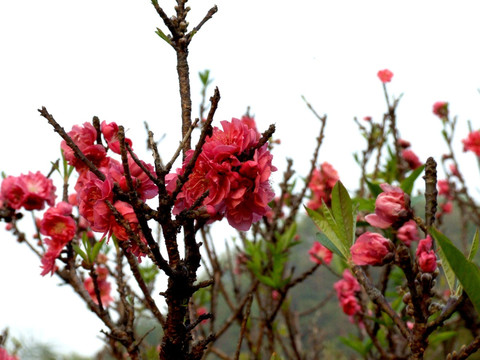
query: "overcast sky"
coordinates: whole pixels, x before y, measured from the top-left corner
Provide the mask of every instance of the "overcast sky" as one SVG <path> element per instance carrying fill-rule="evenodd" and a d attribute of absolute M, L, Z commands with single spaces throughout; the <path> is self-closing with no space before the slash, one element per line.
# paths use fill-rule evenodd
<path fill-rule="evenodd" d="M 378 70 L 388 68 L 395 74 L 387 89 L 393 95 L 404 93 L 398 112 L 401 137 L 410 141 L 422 161 L 432 154 L 439 158 L 444 148 L 440 134 L 441 123 L 431 112 L 435 101 L 449 101 L 451 113 L 459 115 L 459 127 L 456 140 L 460 151 L 460 140 L 466 136 L 466 120 L 471 119 L 475 129 L 480 127 L 480 58 L 478 16 L 478 1 L 407 1 L 241 0 L 217 0 L 219 11 L 194 38 L 190 50 L 190 65 L 195 117 L 198 113 L 199 89 L 198 72 L 209 68 L 222 97 L 215 122 L 241 116 L 249 105 L 261 130 L 275 122 L 282 144 L 275 152 L 275 165 L 282 171 L 287 156 L 293 158 L 300 173 L 306 173 L 319 126 L 300 96 L 304 94 L 320 114 L 328 114 L 326 138 L 319 160 L 332 163 L 349 189 L 354 190 L 358 180 L 352 153 L 364 145 L 351 119 L 369 115 L 379 122 L 386 107 L 381 84 L 376 75 Z M 138 152 L 143 153 L 145 134 L 142 121 L 148 121 L 157 138 L 166 133 L 160 149 L 167 159 L 179 140 L 179 102 L 174 51 L 154 33 L 156 27 L 164 28 L 149 1 L 128 0 L 25 0 L 0 2 L 0 155 L 0 170 L 12 175 L 38 170 L 48 172 L 51 161 L 58 158 L 60 139 L 36 110 L 44 105 L 67 130 L 98 115 L 100 119 L 124 124 Z M 22 334 L 57 344 L 59 349 L 91 354 L 102 345 L 97 336 L 102 325 L 67 287 L 59 287 L 57 278 L 40 277 L 39 260 L 9 234 L 0 230 L 0 329 L 8 325 L 16 336 Z M 191 1 L 190 25 L 196 25 L 212 5 L 214 0 Z M 464 164 L 473 164 L 473 154 L 460 155 Z M 172 2 L 160 2 L 168 14 L 173 14 Z"/>

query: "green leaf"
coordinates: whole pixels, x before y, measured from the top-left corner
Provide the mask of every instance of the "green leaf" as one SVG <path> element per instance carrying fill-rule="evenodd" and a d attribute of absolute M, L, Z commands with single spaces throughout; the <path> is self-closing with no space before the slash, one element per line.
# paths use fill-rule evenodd
<path fill-rule="evenodd" d="M 104 238 L 97 242 L 96 242 L 91 251 L 89 254 L 89 257 L 92 264 L 95 260 L 104 242 L 105 238 Z"/>
<path fill-rule="evenodd" d="M 472 241 L 471 247 L 468 256 L 468 260 L 472 262 L 477 252 L 479 244 L 479 232 L 477 228 L 474 237 Z"/>
<path fill-rule="evenodd" d="M 368 199 L 356 197 L 351 200 L 356 204 L 358 208 L 357 210 L 360 211 L 364 211 L 370 213 L 374 212 L 375 208 L 375 199 L 371 198 Z"/>
<path fill-rule="evenodd" d="M 366 179 L 366 183 L 372 196 L 376 198 L 379 194 L 383 192 L 379 184 L 371 182 L 367 180 Z"/>
<path fill-rule="evenodd" d="M 455 292 L 455 288 L 456 278 L 455 274 L 450 265 L 441 247 L 440 249 L 439 247 L 438 251 L 437 251 L 442 264 L 443 271 L 445 275 L 447 282 L 447 283 L 452 294 L 456 293 Z"/>
<path fill-rule="evenodd" d="M 326 236 L 338 251 L 340 256 L 345 259 L 349 258 L 349 251 L 345 250 L 343 241 L 339 237 L 337 233 L 338 231 L 337 226 L 334 219 L 329 210 L 325 205 L 326 210 L 325 213 L 323 207 L 319 210 L 322 212 L 318 212 L 308 208 L 306 210 L 309 216 L 312 220 L 317 226 Z M 333 248 L 329 250 L 334 251 Z M 324 215 L 327 214 L 327 216 Z"/>
<path fill-rule="evenodd" d="M 443 342 L 454 337 L 458 335 L 457 331 L 444 331 L 444 332 L 433 334 L 428 338 L 430 345 L 432 345 Z"/>
<path fill-rule="evenodd" d="M 316 236 L 317 236 L 317 240 L 324 246 L 328 248 L 328 249 L 342 258 L 345 258 L 341 251 L 336 247 L 324 233 L 317 233 Z"/>
<path fill-rule="evenodd" d="M 472 302 L 477 311 L 480 312 L 480 269 L 472 262 L 467 259 L 460 250 L 456 248 L 450 240 L 436 229 L 432 228 L 431 233 L 441 248 L 445 256 L 445 257 L 460 283 Z"/>
<path fill-rule="evenodd" d="M 363 356 L 365 356 L 371 348 L 372 347 L 372 343 L 371 339 L 366 339 L 368 340 L 363 341 L 357 338 L 352 335 L 347 336 L 349 337 L 339 337 L 340 341 L 341 341 L 346 345 L 356 351 Z"/>
<path fill-rule="evenodd" d="M 356 218 L 351 199 L 346 189 L 340 181 L 337 181 L 332 191 L 332 212 L 341 234 L 341 239 L 348 250 L 352 245 L 354 241 L 354 235 Z"/>
<path fill-rule="evenodd" d="M 155 33 L 161 38 L 169 44 L 172 45 L 170 38 L 164 33 L 163 32 L 161 29 L 157 28 L 157 29 Z"/>
<path fill-rule="evenodd" d="M 400 187 L 403 191 L 409 195 L 410 195 L 413 189 L 414 183 L 419 176 L 423 172 L 425 165 L 423 165 L 412 171 L 410 175 L 401 182 Z"/>
<path fill-rule="evenodd" d="M 89 263 L 88 257 L 87 257 L 86 253 L 82 250 L 81 250 L 79 246 L 73 243 L 72 242 L 72 247 L 78 255 L 80 255 L 85 262 L 88 263 Z"/>

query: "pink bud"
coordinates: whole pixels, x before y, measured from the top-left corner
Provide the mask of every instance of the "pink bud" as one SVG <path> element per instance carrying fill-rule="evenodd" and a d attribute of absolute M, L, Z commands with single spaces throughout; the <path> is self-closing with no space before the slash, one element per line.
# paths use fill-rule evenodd
<path fill-rule="evenodd" d="M 449 116 L 448 115 L 448 102 L 444 102 L 440 101 L 433 104 L 433 113 L 439 117 L 441 118 Z"/>
<path fill-rule="evenodd" d="M 380 185 L 380 186 L 384 192 L 378 195 L 375 205 L 375 214 L 366 215 L 365 219 L 370 225 L 378 228 L 385 229 L 398 222 L 407 218 L 409 214 L 408 207 L 409 200 L 407 195 L 398 187 L 394 187 L 385 183 Z"/>
<path fill-rule="evenodd" d="M 480 156 L 480 130 L 476 130 L 478 131 L 473 131 L 469 133 L 467 138 L 462 140 L 462 142 L 464 145 L 464 151 L 470 151 L 474 152 L 477 156 Z"/>
<path fill-rule="evenodd" d="M 422 272 L 430 273 L 436 270 L 437 265 L 437 261 L 435 253 L 432 247 L 432 239 L 429 234 L 425 239 L 420 240 L 417 248 L 416 253 L 418 264 Z"/>
<path fill-rule="evenodd" d="M 397 233 L 397 238 L 402 241 L 405 245 L 410 246 L 411 242 L 413 241 L 417 241 L 419 238 L 418 232 L 416 224 L 414 220 L 410 220 L 407 222 L 400 228 L 399 229 Z"/>
<path fill-rule="evenodd" d="M 360 236 L 351 248 L 352 260 L 357 265 L 381 265 L 387 261 L 388 259 L 387 255 L 389 255 L 393 249 L 393 245 L 390 240 L 377 233 L 366 232 Z"/>
<path fill-rule="evenodd" d="M 413 151 L 408 149 L 403 149 L 405 150 L 402 150 L 401 154 L 403 158 L 408 164 L 410 168 L 410 169 L 414 170 L 421 166 L 422 164 L 418 157 Z"/>

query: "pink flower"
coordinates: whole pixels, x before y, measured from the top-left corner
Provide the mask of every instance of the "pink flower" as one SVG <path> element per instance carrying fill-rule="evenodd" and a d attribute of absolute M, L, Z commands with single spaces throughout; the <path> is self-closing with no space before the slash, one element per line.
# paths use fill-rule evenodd
<path fill-rule="evenodd" d="M 361 289 L 359 284 L 355 277 L 351 273 L 349 269 L 345 269 L 343 273 L 343 278 L 335 283 L 334 285 L 340 305 L 345 314 L 352 316 L 361 311 L 361 308 L 356 297 L 356 296 Z"/>
<path fill-rule="evenodd" d="M 370 214 L 365 217 L 365 220 L 372 226 L 384 229 L 403 221 L 409 216 L 408 206 L 409 202 L 408 196 L 399 188 L 385 183 L 380 185 L 380 186 L 384 192 L 378 195 L 375 204 L 375 214 Z"/>
<path fill-rule="evenodd" d="M 48 179 L 39 172 L 34 173 L 30 172 L 26 175 L 22 174 L 19 177 L 9 176 L 2 182 L 0 192 L 0 202 L 4 202 L 8 206 L 18 211 L 22 206 L 27 210 L 40 210 L 44 209 L 46 203 L 51 206 L 53 206 L 55 201 L 55 192 L 56 188 L 53 184 L 52 180 Z"/>
<path fill-rule="evenodd" d="M 98 167 L 105 158 L 106 156 L 106 150 L 101 144 L 95 144 L 97 136 L 96 130 L 91 123 L 85 122 L 82 127 L 78 125 L 74 125 L 72 129 L 68 134 L 84 155 Z M 62 141 L 61 146 L 68 164 L 73 166 L 78 170 L 85 169 L 86 165 L 76 157 L 74 151 L 69 147 L 65 141 Z"/>
<path fill-rule="evenodd" d="M 310 256 L 310 261 L 315 262 L 313 263 L 322 264 L 324 261 L 326 264 L 330 264 L 333 255 L 331 251 L 320 243 L 321 242 L 315 241 L 312 246 L 308 252 Z"/>
<path fill-rule="evenodd" d="M 271 295 L 272 299 L 275 301 L 280 299 L 281 295 L 277 290 L 272 290 Z"/>
<path fill-rule="evenodd" d="M 443 102 L 439 101 L 441 102 L 435 102 L 433 106 L 433 113 L 439 117 L 442 118 L 444 118 L 448 116 L 448 102 Z"/>
<path fill-rule="evenodd" d="M 365 232 L 364 234 L 360 235 L 354 245 L 350 248 L 353 262 L 357 265 L 382 265 L 386 260 L 387 255 L 391 254 L 393 249 L 393 245 L 390 240 L 377 233 Z"/>
<path fill-rule="evenodd" d="M 101 126 L 101 131 L 108 145 L 109 149 L 118 154 L 120 154 L 120 143 L 118 137 L 118 125 L 114 122 L 107 124 L 106 121 L 102 121 Z M 132 142 L 129 138 L 125 138 L 125 143 L 132 147 Z"/>
<path fill-rule="evenodd" d="M 44 270 L 41 272 L 41 276 L 44 276 L 50 272 L 52 276 L 58 267 L 55 264 L 55 259 L 59 256 L 65 245 L 63 242 L 45 237 L 44 242 L 48 247 L 47 251 L 43 255 L 41 261 L 42 264 L 41 267 Z"/>
<path fill-rule="evenodd" d="M 417 156 L 413 151 L 408 149 L 404 149 L 401 153 L 403 158 L 408 164 L 410 168 L 410 169 L 414 170 L 421 166 L 422 164 Z"/>
<path fill-rule="evenodd" d="M 18 358 L 17 356 L 9 355 L 6 349 L 0 347 L 0 360 L 18 360 Z"/>
<path fill-rule="evenodd" d="M 402 241 L 405 245 L 410 246 L 411 242 L 419 240 L 419 236 L 416 224 L 414 220 L 409 220 L 409 221 L 403 224 L 398 230 L 397 234 L 397 238 Z"/>
<path fill-rule="evenodd" d="M 449 202 L 443 203 L 441 205 L 441 212 L 445 214 L 448 214 L 452 212 L 453 208 L 453 203 L 451 201 L 447 201 Z"/>
<path fill-rule="evenodd" d="M 372 118 L 371 116 L 365 116 L 363 119 L 364 121 L 371 122 Z"/>
<path fill-rule="evenodd" d="M 448 180 L 439 180 L 437 183 L 438 190 L 438 194 L 442 196 L 444 196 L 448 198 L 450 197 L 450 191 L 449 184 Z"/>
<path fill-rule="evenodd" d="M 111 284 L 107 281 L 108 269 L 104 267 L 98 266 L 95 270 L 97 277 L 97 282 L 98 288 L 100 295 L 100 299 L 104 307 L 108 307 L 111 303 L 113 299 L 110 294 L 111 290 Z M 92 299 L 94 303 L 98 304 L 98 298 L 95 291 L 95 286 L 92 278 L 88 277 L 84 282 L 84 286 L 87 291 Z"/>
<path fill-rule="evenodd" d="M 203 150 L 196 162 L 193 172 L 177 197 L 173 213 L 178 214 L 185 209 L 190 208 L 196 200 L 208 191 L 208 195 L 203 201 L 203 209 L 209 214 L 212 221 L 226 217 L 230 225 L 241 231 L 248 230 L 252 224 L 268 214 L 269 208 L 268 203 L 275 197 L 269 182 L 271 172 L 277 170 L 272 164 L 272 156 L 269 151 L 266 144 L 256 149 L 260 135 L 253 126 L 250 118 L 239 120 L 233 118 L 231 122 L 221 121 L 223 131 L 215 127 L 203 146 Z M 166 180 L 167 189 L 171 194 L 175 189 L 178 176 L 184 173 L 185 167 L 193 156 L 193 150 L 188 152 L 182 168 L 175 173 L 167 175 Z"/>
<path fill-rule="evenodd" d="M 377 74 L 377 75 L 382 82 L 383 83 L 385 83 L 390 82 L 393 76 L 393 74 L 390 70 L 386 69 L 382 70 L 380 70 Z"/>
<path fill-rule="evenodd" d="M 332 165 L 327 162 L 321 164 L 319 169 L 314 169 L 311 180 L 309 184 L 309 187 L 312 193 L 312 199 L 308 202 L 307 207 L 316 210 L 321 206 L 323 202 L 329 205 L 331 200 L 331 193 L 336 183 L 339 179 L 338 173 L 333 167 Z"/>
<path fill-rule="evenodd" d="M 437 261 L 435 253 L 433 249 L 432 250 L 433 242 L 431 236 L 427 235 L 425 239 L 420 240 L 416 251 L 416 255 L 419 267 L 424 272 L 430 273 L 436 270 L 437 265 Z"/>
<path fill-rule="evenodd" d="M 65 244 L 72 240 L 76 232 L 76 224 L 71 215 L 72 210 L 72 206 L 65 202 L 59 202 L 56 206 L 48 209 L 44 214 L 40 224 L 40 233 L 46 236 L 51 237 L 53 241 Z"/>
<path fill-rule="evenodd" d="M 480 130 L 476 130 L 478 131 L 473 131 L 469 133 L 467 138 L 462 140 L 462 142 L 464 145 L 464 151 L 470 151 L 474 152 L 477 156 L 480 156 Z"/>

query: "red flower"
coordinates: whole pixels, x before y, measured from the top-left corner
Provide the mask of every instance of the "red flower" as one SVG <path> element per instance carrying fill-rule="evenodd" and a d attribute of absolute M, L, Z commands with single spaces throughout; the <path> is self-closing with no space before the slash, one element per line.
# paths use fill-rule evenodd
<path fill-rule="evenodd" d="M 464 151 L 470 151 L 474 152 L 477 156 L 480 156 L 480 130 L 476 130 L 478 131 L 473 131 L 469 133 L 467 138 L 462 140 L 462 142 L 464 145 Z"/>
<path fill-rule="evenodd" d="M 270 209 L 268 203 L 273 199 L 274 195 L 269 182 L 271 172 L 277 170 L 272 164 L 272 156 L 268 150 L 266 144 L 259 148 L 255 149 L 258 143 L 259 135 L 249 118 L 240 120 L 233 118 L 231 122 L 221 121 L 223 131 L 215 127 L 212 132 L 212 136 L 207 138 L 201 154 L 197 160 L 193 171 L 177 197 L 173 213 L 178 214 L 185 209 L 191 207 L 197 199 L 209 191 L 203 202 L 204 209 L 210 216 L 210 220 L 217 220 L 225 216 L 231 226 L 243 231 L 249 229 L 252 223 L 257 221 L 267 214 Z M 188 152 L 182 168 L 166 176 L 167 190 L 171 193 L 175 190 L 177 177 L 184 173 L 185 167 L 193 156 L 193 150 Z"/>
<path fill-rule="evenodd" d="M 323 202 L 329 205 L 331 200 L 331 193 L 336 183 L 339 179 L 338 173 L 333 167 L 332 165 L 327 162 L 321 164 L 319 169 L 314 169 L 311 180 L 309 184 L 309 187 L 312 193 L 312 199 L 308 202 L 307 207 L 316 210 L 321 206 Z"/>
<path fill-rule="evenodd" d="M 425 239 L 420 240 L 416 252 L 417 261 L 420 268 L 423 272 L 429 273 L 434 272 L 437 266 L 437 261 L 435 253 L 432 247 L 432 239 L 429 234 Z"/>
<path fill-rule="evenodd" d="M 320 243 L 321 242 L 315 241 L 312 246 L 308 252 L 310 256 L 310 261 L 315 262 L 313 263 L 322 264 L 324 261 L 326 264 L 330 264 L 333 255 L 331 251 Z"/>
<path fill-rule="evenodd" d="M 375 214 L 366 215 L 365 219 L 370 225 L 378 228 L 385 229 L 398 222 L 404 219 L 408 216 L 409 212 L 407 208 L 408 206 L 408 196 L 399 188 L 385 183 L 380 185 L 380 186 L 384 192 L 378 195 L 375 204 Z"/>
<path fill-rule="evenodd" d="M 345 314 L 352 316 L 361 311 L 361 308 L 356 297 L 356 295 L 361 289 L 359 284 L 355 277 L 351 273 L 349 269 L 345 269 L 343 273 L 343 278 L 334 284 L 334 288 L 337 294 L 337 298 L 339 299 L 340 305 Z"/>
<path fill-rule="evenodd" d="M 397 238 L 402 241 L 405 245 L 410 246 L 411 242 L 419 240 L 419 236 L 416 224 L 414 220 L 409 220 L 409 221 L 403 224 L 398 230 L 397 234 Z"/>
<path fill-rule="evenodd" d="M 438 116 L 438 117 L 443 118 L 448 116 L 448 102 L 440 102 L 442 101 L 434 103 L 433 108 L 433 113 Z"/>
<path fill-rule="evenodd" d="M 381 265 L 385 262 L 386 258 L 393 250 L 393 245 L 390 240 L 377 233 L 366 232 L 358 237 L 358 238 L 354 245 L 350 248 L 353 262 L 357 265 Z"/>
<path fill-rule="evenodd" d="M 44 276 L 49 273 L 53 275 L 57 268 L 55 264 L 55 259 L 59 256 L 65 245 L 66 244 L 58 240 L 54 240 L 49 238 L 44 238 L 44 242 L 48 247 L 47 251 L 43 255 L 41 260 L 42 266 L 40 267 L 44 270 L 41 272 L 41 276 Z"/>
<path fill-rule="evenodd" d="M 68 134 L 84 155 L 98 167 L 105 158 L 106 154 L 105 148 L 99 144 L 95 144 L 97 133 L 92 124 L 85 122 L 82 127 L 78 125 L 74 125 L 72 129 Z M 76 157 L 74 151 L 69 147 L 65 141 L 62 141 L 61 146 L 68 164 L 73 166 L 78 170 L 86 168 L 86 165 Z"/>
<path fill-rule="evenodd" d="M 439 195 L 444 196 L 448 198 L 450 198 L 450 189 L 448 180 L 439 180 L 437 183 L 438 193 Z"/>
<path fill-rule="evenodd" d="M 386 69 L 378 71 L 377 75 L 382 82 L 383 83 L 385 83 L 390 82 L 393 76 L 393 74 L 390 70 Z"/>
<path fill-rule="evenodd" d="M 120 154 L 120 145 L 118 137 L 118 125 L 114 122 L 107 124 L 105 120 L 101 124 L 101 131 L 108 145 L 109 149 L 118 154 Z M 132 147 L 132 142 L 129 138 L 125 138 L 125 143 Z"/>
<path fill-rule="evenodd" d="M 59 242 L 65 244 L 72 240 L 76 232 L 76 224 L 74 220 L 71 216 L 72 206 L 65 202 L 60 202 L 54 207 L 49 208 L 44 214 L 40 224 L 40 234 L 51 237 L 53 241 Z"/>
<path fill-rule="evenodd" d="M 39 172 L 34 173 L 30 172 L 26 175 L 22 174 L 19 177 L 9 176 L 2 182 L 0 192 L 0 201 L 5 203 L 8 206 L 16 210 L 17 210 L 23 207 L 27 210 L 40 210 L 44 209 L 46 203 L 51 206 L 53 206 L 55 202 L 55 192 L 56 188 L 53 184 L 52 180 L 48 179 Z"/>
<path fill-rule="evenodd" d="M 11 355 L 8 354 L 7 350 L 1 347 L 0 348 L 0 360 L 18 360 L 18 357 Z"/>
<path fill-rule="evenodd" d="M 401 154 L 403 158 L 408 164 L 410 168 L 410 169 L 414 170 L 423 165 L 422 164 L 422 163 L 417 156 L 413 151 L 408 149 L 403 149 L 405 150 L 402 150 Z"/>

